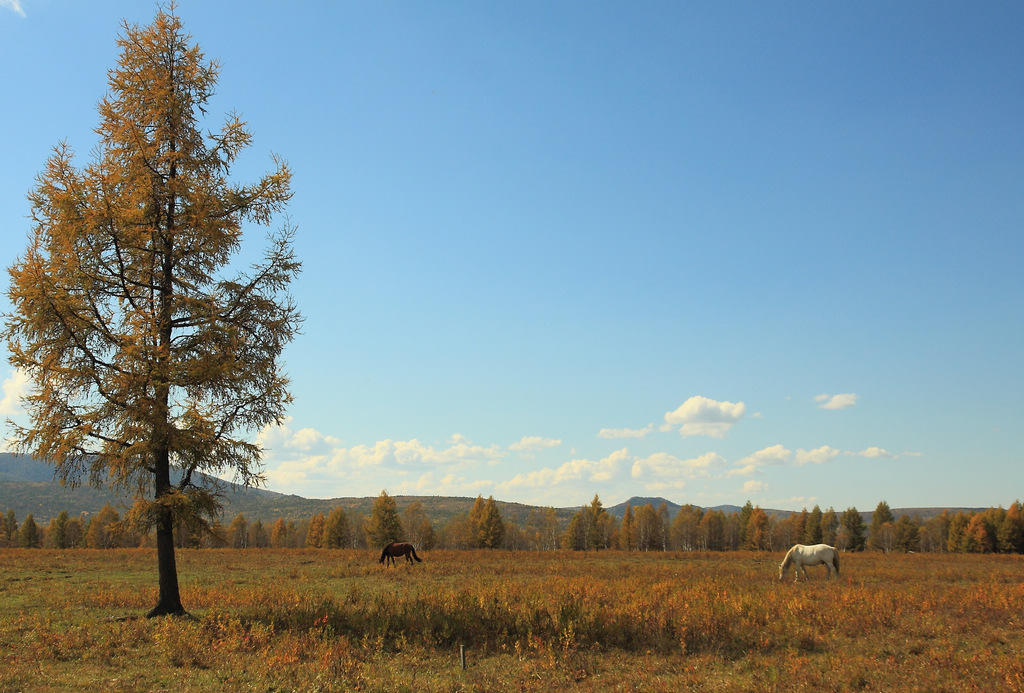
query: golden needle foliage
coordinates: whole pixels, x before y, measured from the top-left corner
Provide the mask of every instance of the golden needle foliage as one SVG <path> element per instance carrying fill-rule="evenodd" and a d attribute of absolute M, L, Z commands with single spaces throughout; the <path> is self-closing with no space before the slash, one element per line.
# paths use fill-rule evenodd
<path fill-rule="evenodd" d="M 230 115 L 219 133 L 206 135 L 202 122 L 216 85 L 219 66 L 206 60 L 184 31 L 171 6 L 146 27 L 124 25 L 119 62 L 109 73 L 109 92 L 99 103 L 98 143 L 92 162 L 78 169 L 66 142 L 56 147 L 30 196 L 33 226 L 28 248 L 9 270 L 12 312 L 4 329 L 12 365 L 27 373 L 34 388 L 25 401 L 31 423 L 16 430 L 16 449 L 55 464 L 60 481 L 76 485 L 82 479 L 124 487 L 142 500 L 131 519 L 157 528 L 161 593 L 157 612 L 180 612 L 174 568 L 172 533 L 175 519 L 195 518 L 216 508 L 217 493 L 199 483 L 199 472 L 232 473 L 246 485 L 259 482 L 260 448 L 248 439 L 251 432 L 280 419 L 290 398 L 278 359 L 302 320 L 286 289 L 301 267 L 292 252 L 293 228 L 272 235 L 264 260 L 247 273 L 229 273 L 229 261 L 241 249 L 243 221 L 268 224 L 290 199 L 291 170 L 276 157 L 274 170 L 250 186 L 229 181 L 231 165 L 252 140 L 240 118 Z"/>

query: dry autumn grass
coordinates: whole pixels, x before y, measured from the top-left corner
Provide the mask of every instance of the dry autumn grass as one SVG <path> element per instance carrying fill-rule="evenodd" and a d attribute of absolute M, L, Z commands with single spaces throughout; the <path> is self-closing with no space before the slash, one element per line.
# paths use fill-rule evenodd
<path fill-rule="evenodd" d="M 0 690 L 298 690 L 495 691 L 500 690 L 905 691 L 1024 691 L 1024 556 L 843 554 L 841 580 L 825 583 L 823 568 L 809 569 L 809 583 L 778 582 L 776 565 L 782 554 L 705 554 L 430 552 L 422 564 L 383 569 L 372 552 L 309 550 L 197 550 L 178 553 L 183 597 L 194 618 L 147 621 L 140 616 L 156 601 L 155 556 L 148 550 L 88 551 L 0 550 Z M 468 668 L 460 667 L 459 646 L 465 646 Z"/>

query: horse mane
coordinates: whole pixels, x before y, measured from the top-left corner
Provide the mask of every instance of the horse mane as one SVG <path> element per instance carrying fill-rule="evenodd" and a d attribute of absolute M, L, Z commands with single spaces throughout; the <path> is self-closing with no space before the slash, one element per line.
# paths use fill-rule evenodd
<path fill-rule="evenodd" d="M 782 569 L 788 567 L 793 561 L 793 555 L 798 545 L 795 545 L 789 549 L 786 554 L 781 565 Z"/>

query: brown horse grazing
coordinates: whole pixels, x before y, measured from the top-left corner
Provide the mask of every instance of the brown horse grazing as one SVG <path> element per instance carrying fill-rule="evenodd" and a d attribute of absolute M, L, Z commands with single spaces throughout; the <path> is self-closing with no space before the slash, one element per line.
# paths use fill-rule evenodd
<path fill-rule="evenodd" d="M 409 563 L 413 563 L 413 558 L 417 562 L 423 562 L 416 553 L 415 549 L 412 544 L 403 542 L 393 542 L 384 546 L 378 563 L 384 564 L 388 560 L 392 566 L 395 562 L 396 557 L 404 556 Z"/>

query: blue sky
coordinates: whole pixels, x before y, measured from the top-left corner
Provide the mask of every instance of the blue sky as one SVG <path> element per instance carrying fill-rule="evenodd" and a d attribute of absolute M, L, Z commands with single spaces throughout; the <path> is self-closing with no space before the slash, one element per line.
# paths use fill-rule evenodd
<path fill-rule="evenodd" d="M 296 400 L 283 427 L 262 432 L 269 489 L 311 497 L 370 496 L 378 493 L 477 496 L 560 507 L 648 494 L 706 506 L 751 502 L 773 508 L 829 507 L 1002 506 L 1024 496 L 1024 271 L 1024 5 L 1014 2 L 540 3 L 247 3 L 181 1 L 176 12 L 207 56 L 223 63 L 208 129 L 237 109 L 256 137 L 234 174 L 251 182 L 280 154 L 294 167 L 294 198 L 289 208 L 304 269 L 293 291 L 306 317 L 305 331 L 285 353 Z M 0 262 L 7 268 L 24 249 L 29 225 L 26 195 L 54 145 L 66 139 L 87 163 L 122 20 L 148 25 L 155 3 L 0 0 L 0 59 L 4 108 L 0 112 Z M 19 375 L 0 365 L 0 412 L 18 419 Z M 248 252 L 261 251 L 264 230 L 254 227 Z"/>

